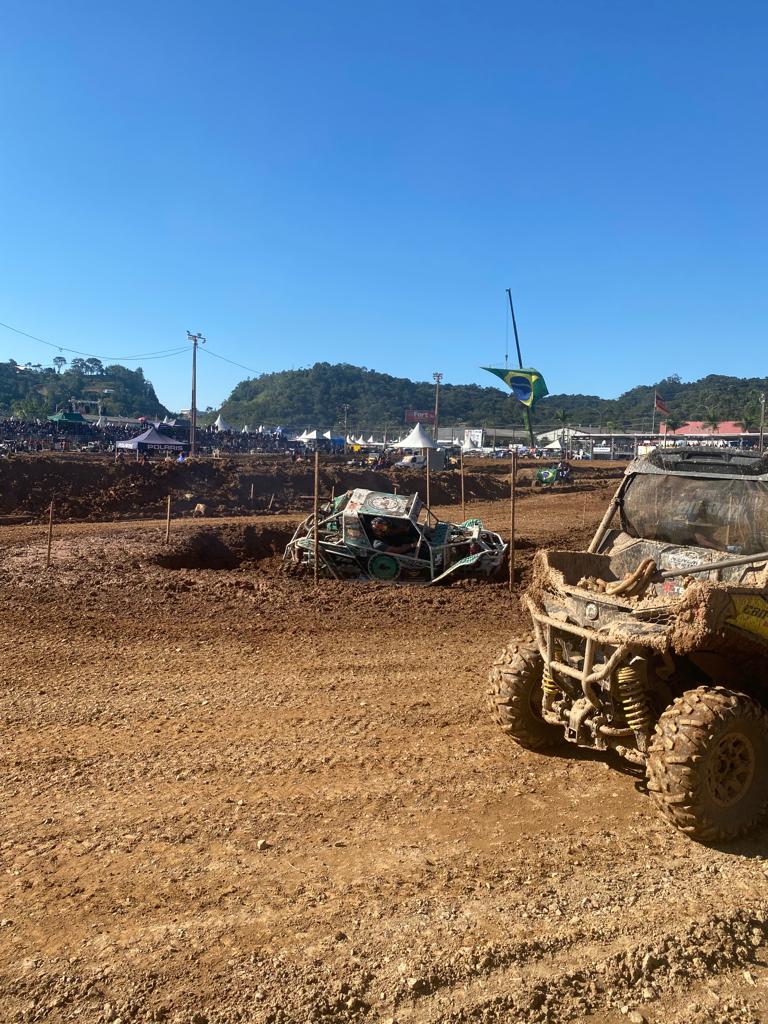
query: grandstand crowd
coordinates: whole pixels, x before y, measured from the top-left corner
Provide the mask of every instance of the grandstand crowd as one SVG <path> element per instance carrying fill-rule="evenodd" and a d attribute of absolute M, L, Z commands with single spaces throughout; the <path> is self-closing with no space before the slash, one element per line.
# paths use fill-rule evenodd
<path fill-rule="evenodd" d="M 189 441 L 189 425 L 175 426 L 148 420 L 128 423 L 110 422 L 100 425 L 93 422 L 55 422 L 40 419 L 26 420 L 13 417 L 0 418 L 0 454 L 54 451 L 87 451 L 108 453 L 114 451 L 117 442 L 130 440 L 151 426 L 171 438 L 185 443 Z M 217 431 L 212 427 L 198 428 L 196 435 L 196 449 L 201 454 L 227 453 L 234 454 L 285 452 L 289 450 L 288 435 L 281 431 L 265 431 L 247 434 L 231 431 Z"/>

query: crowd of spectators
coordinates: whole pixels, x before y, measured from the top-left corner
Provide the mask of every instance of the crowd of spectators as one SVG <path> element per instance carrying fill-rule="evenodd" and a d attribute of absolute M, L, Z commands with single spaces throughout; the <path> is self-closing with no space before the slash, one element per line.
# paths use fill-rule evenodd
<path fill-rule="evenodd" d="M 129 423 L 111 422 L 98 426 L 93 422 L 55 422 L 45 419 L 24 420 L 14 417 L 0 417 L 0 453 L 15 453 L 71 450 L 70 451 L 114 452 L 117 442 L 132 439 L 152 425 L 169 437 L 186 443 L 190 440 L 188 426 L 173 426 L 149 420 Z M 257 433 L 223 432 L 208 427 L 197 429 L 196 448 L 200 454 L 284 453 L 290 450 L 287 433 L 280 431 L 265 431 Z"/>

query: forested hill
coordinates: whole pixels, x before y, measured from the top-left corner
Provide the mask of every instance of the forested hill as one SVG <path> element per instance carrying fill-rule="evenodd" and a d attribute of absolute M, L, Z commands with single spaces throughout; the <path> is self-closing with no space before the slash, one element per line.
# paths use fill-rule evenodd
<path fill-rule="evenodd" d="M 346 404 L 348 424 L 355 430 L 403 425 L 405 408 L 434 409 L 434 383 L 416 382 L 348 364 L 317 363 L 311 368 L 267 374 L 239 383 L 220 409 L 225 419 L 236 425 L 340 426 Z M 673 417 L 685 420 L 729 419 L 756 424 L 759 414 L 759 394 L 768 389 L 768 378 L 740 378 L 712 375 L 695 382 L 684 383 L 676 376 L 633 388 L 614 400 L 586 395 L 553 394 L 540 402 L 534 415 L 538 426 L 554 425 L 560 422 L 641 430 L 650 428 L 654 390 L 664 399 Z M 442 424 L 493 425 L 498 427 L 522 423 L 522 407 L 506 394 L 504 387 L 442 384 L 440 391 L 440 420 Z"/>
<path fill-rule="evenodd" d="M 54 360 L 55 367 L 46 367 L 39 364 L 20 365 L 14 361 L 0 362 L 0 415 L 13 415 L 28 419 L 47 416 L 59 409 L 70 409 L 70 399 L 74 398 L 81 411 L 96 413 L 103 411 L 111 415 L 141 416 L 164 416 L 169 412 L 158 400 L 151 382 L 145 378 L 141 368 L 132 370 L 117 364 L 105 366 L 97 359 L 73 359 L 69 365 L 63 357 L 57 356 Z"/>

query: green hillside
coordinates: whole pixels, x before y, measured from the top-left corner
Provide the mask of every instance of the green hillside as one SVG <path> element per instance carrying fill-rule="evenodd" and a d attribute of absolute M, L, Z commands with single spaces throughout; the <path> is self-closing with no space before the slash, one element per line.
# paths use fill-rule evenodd
<path fill-rule="evenodd" d="M 402 426 L 406 407 L 430 411 L 434 406 L 434 385 L 430 382 L 417 382 L 346 364 L 318 363 L 309 368 L 262 375 L 239 383 L 220 409 L 226 420 L 236 425 L 285 424 L 298 427 L 342 425 L 347 404 L 347 421 L 352 430 Z M 665 400 L 673 417 L 682 420 L 731 419 L 756 424 L 759 417 L 759 394 L 768 390 L 768 378 L 741 378 L 713 375 L 685 384 L 677 375 L 631 389 L 614 400 L 586 395 L 551 395 L 538 404 L 534 417 L 538 428 L 567 423 L 575 425 L 610 426 L 614 429 L 641 430 L 650 428 L 654 390 Z M 445 424 L 510 426 L 522 424 L 522 407 L 500 389 L 490 386 L 442 384 L 440 392 L 440 423 Z"/>
<path fill-rule="evenodd" d="M 0 415 L 14 415 L 24 418 L 45 417 L 60 408 L 70 408 L 70 399 L 74 398 L 82 411 L 96 413 L 102 411 L 112 415 L 140 416 L 164 416 L 169 412 L 158 400 L 151 382 L 146 379 L 141 368 L 132 370 L 117 364 L 104 367 L 98 359 L 75 359 L 67 366 L 62 356 L 54 359 L 55 367 L 45 367 L 39 364 L 21 365 L 12 360 L 0 364 Z"/>

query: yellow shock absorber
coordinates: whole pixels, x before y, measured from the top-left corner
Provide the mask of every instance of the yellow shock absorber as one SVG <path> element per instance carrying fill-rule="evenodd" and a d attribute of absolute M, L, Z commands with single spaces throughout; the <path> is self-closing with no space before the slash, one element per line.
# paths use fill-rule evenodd
<path fill-rule="evenodd" d="M 543 670 L 542 681 L 542 687 L 545 697 L 548 696 L 553 697 L 560 692 L 560 688 L 554 680 L 551 673 L 549 665 L 545 665 Z"/>
<path fill-rule="evenodd" d="M 617 673 L 617 688 L 628 725 L 634 730 L 646 732 L 651 728 L 651 715 L 643 683 L 643 677 L 641 669 L 636 662 L 620 668 Z"/>

